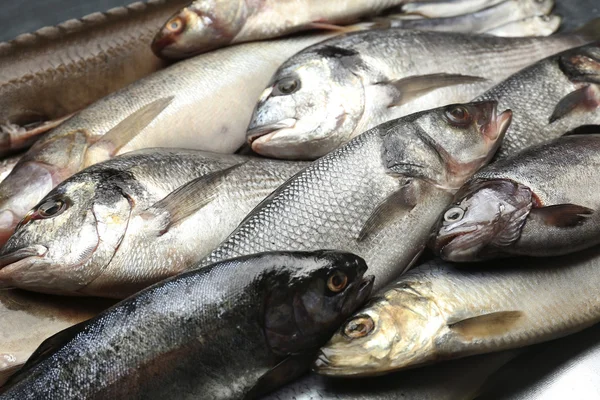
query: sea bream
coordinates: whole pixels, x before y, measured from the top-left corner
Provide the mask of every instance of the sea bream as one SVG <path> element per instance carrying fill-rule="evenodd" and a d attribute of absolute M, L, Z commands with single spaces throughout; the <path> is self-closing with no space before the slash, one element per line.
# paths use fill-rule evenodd
<path fill-rule="evenodd" d="M 141 149 L 92 166 L 62 182 L 28 213 L 0 252 L 0 285 L 14 286 L 29 290 L 66 295 L 83 295 L 124 298 L 152 284 L 181 272 L 200 260 L 229 235 L 251 210 L 280 185 L 308 164 L 178 149 Z"/>
<path fill-rule="evenodd" d="M 227 153 L 236 151 L 244 142 L 245 131 L 257 98 L 278 66 L 291 55 L 309 45 L 325 39 L 329 35 L 315 35 L 265 42 L 250 43 L 226 48 L 183 61 L 143 79 L 98 101 L 50 132 L 35 144 L 22 158 L 11 173 L 0 185 L 0 245 L 5 242 L 23 216 L 43 198 L 56 185 L 75 173 L 93 164 L 126 152 L 151 147 L 172 147 L 197 149 Z"/>
<path fill-rule="evenodd" d="M 181 274 L 151 287 L 119 303 L 92 319 L 61 332 L 44 342 L 25 365 L 0 391 L 0 399 L 29 400 L 107 399 L 122 400 L 145 399 L 249 399 L 280 386 L 306 372 L 316 351 L 348 316 L 365 301 L 372 288 L 373 276 L 363 276 L 368 269 L 363 259 L 352 254 L 333 251 L 320 251 L 311 253 L 295 252 L 259 254 L 218 263 L 204 269 Z"/>
<path fill-rule="evenodd" d="M 331 376 L 363 376 L 378 375 L 444 360 L 528 346 L 572 334 L 600 322 L 600 273 L 600 247 L 565 256 L 540 259 L 526 258 L 500 263 L 493 267 L 486 263 L 475 269 L 461 268 L 438 259 L 414 268 L 372 298 L 369 303 L 350 318 L 321 350 L 314 366 L 318 373 Z"/>
<path fill-rule="evenodd" d="M 363 132 L 386 121 L 419 111 L 458 102 L 468 102 L 521 69 L 539 60 L 567 49 L 582 45 L 598 38 L 599 19 L 588 24 L 586 33 L 530 38 L 508 38 L 460 33 L 411 31 L 394 28 L 351 33 L 333 38 L 308 48 L 293 56 L 280 67 L 259 99 L 248 129 L 247 139 L 255 152 L 278 158 L 315 159 L 338 147 Z"/>
<path fill-rule="evenodd" d="M 600 179 L 600 135 L 583 135 L 565 136 L 547 144 L 535 146 L 504 160 L 496 162 L 476 173 L 456 195 L 454 202 L 444 212 L 432 237 L 433 248 L 443 258 L 450 261 L 474 261 L 491 258 L 521 255 L 534 256 L 552 256 L 571 253 L 600 243 L 600 200 L 594 184 Z"/>
<path fill-rule="evenodd" d="M 376 286 L 384 285 L 408 268 L 419 256 L 439 215 L 450 202 L 455 191 L 477 170 L 489 161 L 500 144 L 511 119 L 511 111 L 497 112 L 495 101 L 459 105 L 453 105 L 419 113 L 385 123 L 357 137 L 344 146 L 311 164 L 282 185 L 253 210 L 228 238 L 219 245 L 200 265 L 205 265 L 236 256 L 280 249 L 311 250 L 322 248 L 335 248 L 355 252 L 366 259 L 372 274 L 376 276 Z"/>
<path fill-rule="evenodd" d="M 165 66 L 165 62 L 154 55 L 150 48 L 153 35 L 168 16 L 185 4 L 185 0 L 150 0 L 146 2 L 138 2 L 101 13 L 95 13 L 76 20 L 70 20 L 56 26 L 43 28 L 35 32 L 21 35 L 9 42 L 0 43 L 0 155 L 27 147 L 43 133 L 93 102 Z"/>

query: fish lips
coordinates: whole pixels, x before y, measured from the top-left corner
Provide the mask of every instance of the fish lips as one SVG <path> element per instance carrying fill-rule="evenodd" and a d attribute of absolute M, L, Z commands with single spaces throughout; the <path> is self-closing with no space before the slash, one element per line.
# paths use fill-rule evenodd
<path fill-rule="evenodd" d="M 31 257 L 42 257 L 48 252 L 48 248 L 42 245 L 34 245 L 30 246 L 24 247 L 0 256 L 0 269 L 1 269 L 10 265 L 15 265 L 22 262 L 27 259 Z"/>
<path fill-rule="evenodd" d="M 440 235 L 432 238 L 431 244 L 430 246 L 434 252 L 440 256 L 443 260 L 456 262 L 465 261 L 469 261 L 473 259 L 470 257 L 465 258 L 459 256 L 465 252 L 459 250 L 462 245 L 470 241 L 464 240 L 465 236 L 474 232 L 479 228 L 475 227 L 470 227 L 452 233 Z M 469 254 L 473 253 L 469 250 Z"/>
<path fill-rule="evenodd" d="M 255 145 L 263 144 L 268 142 L 280 131 L 284 129 L 289 129 L 294 128 L 297 122 L 296 118 L 286 118 L 286 119 L 269 124 L 264 125 L 255 127 L 250 127 L 247 132 L 247 138 L 248 142 L 255 151 Z"/>

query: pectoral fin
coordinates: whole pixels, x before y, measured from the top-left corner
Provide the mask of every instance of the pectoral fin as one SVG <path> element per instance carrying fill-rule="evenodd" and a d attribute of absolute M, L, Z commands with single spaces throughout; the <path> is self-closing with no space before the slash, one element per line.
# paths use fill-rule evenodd
<path fill-rule="evenodd" d="M 210 203 L 219 195 L 221 186 L 225 178 L 234 170 L 244 163 L 240 163 L 216 172 L 201 176 L 183 185 L 150 207 L 159 212 L 167 211 L 168 215 L 168 221 L 160 233 L 163 234 L 172 226 L 196 212 Z"/>
<path fill-rule="evenodd" d="M 552 114 L 549 119 L 549 122 L 552 123 L 566 116 L 579 109 L 587 110 L 585 109 L 594 110 L 600 106 L 600 87 L 597 85 L 590 85 L 576 90 L 567 95 L 558 102 Z"/>
<path fill-rule="evenodd" d="M 304 29 L 309 30 L 325 30 L 342 33 L 355 31 L 363 29 L 353 26 L 342 26 L 328 23 L 320 22 L 312 22 L 303 26 Z"/>
<path fill-rule="evenodd" d="M 363 241 L 366 237 L 382 228 L 387 223 L 393 220 L 395 215 L 400 212 L 408 212 L 413 209 L 417 202 L 418 197 L 416 184 L 410 180 L 378 204 L 365 222 L 357 237 L 357 241 Z"/>
<path fill-rule="evenodd" d="M 394 87 L 399 93 L 398 97 L 387 107 L 401 106 L 427 94 L 434 90 L 445 87 L 468 84 L 477 83 L 487 81 L 487 79 L 482 77 L 454 74 L 439 73 L 441 74 L 434 74 L 414 76 L 379 84 L 386 84 Z"/>
<path fill-rule="evenodd" d="M 449 329 L 463 337 L 465 340 L 469 340 L 504 334 L 522 318 L 523 314 L 521 311 L 501 311 L 467 318 L 454 322 L 448 324 Z"/>
<path fill-rule="evenodd" d="M 295 355 L 291 355 L 285 358 L 259 378 L 253 387 L 244 398 L 249 399 L 259 398 L 268 393 L 297 378 L 304 374 L 316 356 L 312 351 Z"/>
<path fill-rule="evenodd" d="M 125 118 L 105 134 L 97 141 L 89 147 L 86 156 L 87 165 L 91 165 L 97 162 L 105 160 L 114 156 L 126 145 L 154 120 L 174 100 L 174 95 L 156 100 L 142 107 Z"/>
<path fill-rule="evenodd" d="M 572 204 L 561 204 L 552 206 L 537 208 L 533 208 L 530 212 L 531 215 L 542 220 L 547 225 L 558 227 L 574 227 L 581 224 L 594 213 L 594 210 L 583 206 Z"/>

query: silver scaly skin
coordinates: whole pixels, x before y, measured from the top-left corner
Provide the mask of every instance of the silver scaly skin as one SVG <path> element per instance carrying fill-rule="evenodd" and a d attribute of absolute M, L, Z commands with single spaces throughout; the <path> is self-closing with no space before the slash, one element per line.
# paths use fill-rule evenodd
<path fill-rule="evenodd" d="M 558 30 L 561 24 L 562 18 L 557 15 L 549 15 L 547 16 L 536 16 L 517 21 L 511 22 L 485 32 L 494 36 L 511 37 L 538 36 L 549 36 Z"/>
<path fill-rule="evenodd" d="M 352 33 L 339 36 L 310 47 L 293 56 L 280 67 L 259 100 L 248 128 L 247 139 L 256 153 L 276 158 L 315 159 L 342 145 L 363 132 L 384 122 L 420 111 L 453 103 L 468 102 L 521 69 L 539 60 L 570 48 L 590 42 L 586 37 L 575 35 L 560 35 L 536 38 L 507 38 L 459 33 L 414 31 L 391 28 Z M 600 20 L 590 22 L 591 30 L 600 24 Z"/>
<path fill-rule="evenodd" d="M 491 158 L 510 122 L 510 111 L 497 115 L 494 102 L 485 102 L 462 105 L 455 105 L 416 114 L 381 125 L 359 136 L 344 146 L 313 163 L 280 187 L 249 214 L 230 236 L 198 265 L 203 265 L 240 255 L 279 249 L 316 249 L 325 247 L 352 250 L 366 259 L 379 287 L 388 282 L 411 265 L 421 252 L 433 225 L 457 188 Z"/>
<path fill-rule="evenodd" d="M 507 264 L 505 260 L 498 268 L 463 269 L 439 260 L 428 262 L 410 271 L 373 298 L 365 307 L 354 314 L 322 349 L 314 367 L 319 373 L 334 376 L 361 376 L 376 375 L 438 361 L 522 347 L 554 339 L 577 332 L 600 322 L 600 273 L 600 248 L 596 247 L 568 256 L 539 259 L 518 259 Z"/>
<path fill-rule="evenodd" d="M 227 236 L 259 202 L 307 164 L 177 149 L 148 149 L 130 153 L 90 167 L 61 183 L 28 213 L 0 252 L 0 283 L 29 290 L 65 295 L 85 295 L 118 298 L 124 298 L 150 285 L 184 270 L 205 256 Z"/>
<path fill-rule="evenodd" d="M 458 192 L 452 205 L 447 208 L 433 233 L 432 244 L 435 252 L 448 261 L 474 261 L 511 255 L 550 256 L 572 253 L 600 243 L 600 201 L 595 185 L 600 177 L 600 135 L 587 134 L 562 137 L 553 142 L 533 147 L 504 160 L 492 164 L 476 173 Z"/>

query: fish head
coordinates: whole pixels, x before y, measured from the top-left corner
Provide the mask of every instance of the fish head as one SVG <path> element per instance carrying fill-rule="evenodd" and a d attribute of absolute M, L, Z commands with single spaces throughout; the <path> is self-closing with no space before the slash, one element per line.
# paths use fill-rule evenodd
<path fill-rule="evenodd" d="M 332 251 L 320 251 L 310 260 L 314 266 L 309 269 L 302 278 L 292 277 L 289 282 L 273 285 L 265 304 L 265 313 L 264 328 L 266 337 L 273 352 L 277 354 L 293 354 L 315 348 L 323 344 L 344 320 L 363 304 L 371 292 L 374 280 L 373 276 L 364 276 L 367 269 L 365 261 L 354 254 Z"/>
<path fill-rule="evenodd" d="M 245 24 L 247 15 L 246 1 L 240 0 L 225 1 L 211 0 L 197 0 L 173 15 L 163 26 L 154 38 L 152 44 L 152 49 L 157 56 L 172 59 L 181 59 L 229 45 Z"/>
<path fill-rule="evenodd" d="M 344 323 L 326 345 L 322 347 L 312 368 L 318 373 L 330 376 L 366 376 L 379 375 L 389 371 L 424 362 L 434 351 L 434 344 L 431 340 L 432 335 L 444 329 L 444 325 L 433 302 L 416 292 L 411 291 L 411 282 L 406 287 L 394 288 L 370 300 L 367 305 Z"/>
<path fill-rule="evenodd" d="M 54 294 L 76 294 L 100 276 L 118 249 L 126 230 L 132 205 L 130 199 L 124 195 L 122 190 L 115 190 L 114 183 L 106 174 L 92 174 L 82 173 L 72 177 L 55 188 L 37 205 L 27 213 L 5 245 L 0 251 L 0 282 L 6 286 L 12 286 L 28 290 Z"/>
<path fill-rule="evenodd" d="M 364 111 L 365 97 L 364 89 L 361 78 L 344 65 L 343 58 L 327 57 L 311 52 L 296 55 L 280 68 L 267 88 L 260 97 L 250 122 L 247 134 L 247 140 L 255 152 L 270 157 L 296 159 L 316 159 L 350 140 L 358 125 Z"/>
<path fill-rule="evenodd" d="M 414 114 L 385 124 L 386 129 L 380 129 L 383 139 L 383 162 L 390 172 L 429 181 L 441 188 L 453 192 L 459 189 L 465 181 L 490 160 L 499 147 L 512 119 L 512 113 L 509 109 L 497 115 L 497 101 L 484 101 L 465 104 L 455 104 Z"/>
<path fill-rule="evenodd" d="M 534 198 L 530 189 L 523 185 L 504 179 L 494 179 L 488 180 L 476 179 L 468 184 L 457 193 L 457 201 L 447 208 L 443 214 L 432 238 L 432 249 L 445 260 L 458 262 L 482 260 L 492 255 L 490 246 L 497 247 L 507 246 L 519 239 L 524 224 L 533 205 Z"/>
<path fill-rule="evenodd" d="M 528 22 L 532 30 L 536 32 L 536 36 L 548 36 L 552 34 L 558 30 L 560 26 L 562 21 L 562 17 L 555 15 L 537 15 L 527 19 Z"/>

